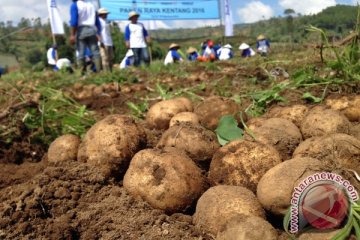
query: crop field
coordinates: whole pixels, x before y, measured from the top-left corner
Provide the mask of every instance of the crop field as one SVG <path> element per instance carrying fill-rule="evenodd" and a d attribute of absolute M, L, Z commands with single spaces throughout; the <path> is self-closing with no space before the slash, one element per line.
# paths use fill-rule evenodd
<path fill-rule="evenodd" d="M 242 59 L 235 45 L 236 57 L 228 61 L 182 63 L 165 66 L 159 61 L 153 61 L 149 67 L 116 69 L 111 73 L 88 74 L 83 78 L 77 70 L 73 74 L 48 70 L 40 72 L 18 71 L 3 75 L 0 86 L 0 239 L 224 239 L 288 239 L 296 237 L 302 239 L 360 239 L 360 206 L 355 202 L 350 203 L 350 211 L 345 221 L 328 231 L 305 231 L 295 235 L 289 233 L 289 213 L 292 191 L 303 178 L 319 172 L 333 172 L 347 179 L 355 188 L 359 190 L 360 156 L 360 71 L 358 42 L 335 48 L 325 48 L 321 59 L 319 48 L 308 45 L 274 44 L 268 57 L 255 56 L 249 59 Z M 323 34 L 321 30 L 313 28 L 316 33 Z"/>
<path fill-rule="evenodd" d="M 18 64 L 15 57 L 11 55 L 5 54 L 0 54 L 0 65 L 4 67 L 7 66 L 14 66 Z"/>

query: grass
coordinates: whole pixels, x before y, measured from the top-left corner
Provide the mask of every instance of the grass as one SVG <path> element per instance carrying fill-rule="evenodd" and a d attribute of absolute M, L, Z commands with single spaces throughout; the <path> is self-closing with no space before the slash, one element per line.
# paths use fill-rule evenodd
<path fill-rule="evenodd" d="M 8 67 L 15 66 L 19 64 L 16 60 L 15 56 L 9 54 L 5 54 L 1 53 L 0 56 L 0 66 L 4 67 Z"/>

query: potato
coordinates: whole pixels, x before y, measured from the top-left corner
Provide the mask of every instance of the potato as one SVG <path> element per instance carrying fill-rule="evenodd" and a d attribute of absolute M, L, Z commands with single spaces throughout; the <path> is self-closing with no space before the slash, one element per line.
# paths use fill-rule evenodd
<path fill-rule="evenodd" d="M 350 129 L 350 123 L 346 117 L 341 114 L 337 111 L 332 109 L 328 109 L 322 106 L 318 106 L 311 109 L 305 117 L 301 125 L 301 131 L 304 138 L 305 139 L 316 136 L 322 136 L 331 133 L 344 133 L 348 134 Z"/>
<path fill-rule="evenodd" d="M 268 170 L 281 162 L 281 158 L 276 149 L 271 146 L 259 142 L 255 142 L 244 140 L 240 140 L 231 142 L 218 150 L 214 155 L 210 165 L 209 178 L 210 182 L 214 185 L 221 184 L 243 186 L 255 192 L 257 185 L 260 179 Z"/>
<path fill-rule="evenodd" d="M 191 112 L 182 112 L 175 115 L 175 116 L 171 118 L 169 126 L 171 127 L 177 124 L 177 123 L 184 122 L 189 122 L 196 125 L 196 124 L 200 124 L 199 118 L 195 113 Z"/>
<path fill-rule="evenodd" d="M 249 119 L 246 123 L 247 127 L 252 131 L 253 131 L 257 128 L 261 126 L 267 119 L 268 118 L 262 117 L 256 117 Z"/>
<path fill-rule="evenodd" d="M 210 160 L 215 152 L 220 148 L 216 135 L 212 131 L 208 130 L 200 125 L 194 125 L 190 123 L 186 122 L 185 123 L 181 123 L 170 128 L 164 132 L 157 146 L 159 148 L 170 147 L 174 147 L 183 151 L 192 159 L 197 162 L 200 162 Z"/>
<path fill-rule="evenodd" d="M 332 134 L 320 137 L 316 137 L 310 138 L 300 144 L 295 150 L 293 156 L 296 157 L 311 157 L 316 158 L 320 160 L 325 164 L 332 168 L 350 168 L 360 172 L 360 141 L 354 137 L 344 134 L 338 133 L 336 134 Z"/>
<path fill-rule="evenodd" d="M 129 168 L 125 174 L 123 184 L 126 190 L 133 196 L 137 198 L 141 198 L 150 204 L 152 207 L 170 212 L 184 211 L 201 195 L 204 190 L 205 182 L 205 178 L 202 176 L 201 171 L 190 158 L 178 150 L 170 148 L 161 150 L 157 149 L 146 149 L 141 151 L 136 154 L 131 161 Z"/>
<path fill-rule="evenodd" d="M 360 139 L 360 123 L 356 123 L 358 124 L 354 124 L 351 129 L 351 135 L 358 139 L 359 141 Z"/>
<path fill-rule="evenodd" d="M 216 236 L 220 229 L 232 218 L 239 214 L 243 214 L 249 216 L 255 216 L 263 218 L 265 217 L 264 211 L 253 193 L 249 190 L 243 187 L 235 186 L 218 185 L 207 190 L 199 199 L 196 206 L 196 211 L 193 217 L 193 222 L 201 231 L 212 234 Z"/>
<path fill-rule="evenodd" d="M 308 158 L 295 158 L 281 163 L 272 168 L 266 172 L 260 180 L 257 187 L 257 197 L 260 202 L 265 209 L 271 212 L 276 215 L 285 215 L 288 208 L 290 206 L 292 193 L 294 188 L 298 185 L 298 183 L 308 176 L 313 174 L 323 169 L 322 163 L 317 159 L 306 157 Z"/>
<path fill-rule="evenodd" d="M 239 111 L 239 107 L 236 102 L 230 99 L 216 96 L 213 96 L 206 99 L 198 105 L 195 108 L 194 112 L 198 115 L 200 119 L 200 123 L 207 128 L 213 130 L 217 129 L 218 123 L 222 116 L 227 115 L 236 115 Z"/>
<path fill-rule="evenodd" d="M 257 140 L 266 144 L 274 146 L 278 151 L 283 161 L 284 160 L 290 159 L 294 150 L 299 144 L 303 140 L 299 129 L 290 121 L 285 119 L 277 118 L 270 118 L 265 121 L 260 127 L 256 128 L 253 132 Z"/>
<path fill-rule="evenodd" d="M 326 105 L 332 108 L 332 109 L 341 111 L 350 121 L 360 121 L 360 95 L 355 95 L 357 96 L 344 96 L 338 99 L 327 99 L 325 103 L 326 103 Z"/>
<path fill-rule="evenodd" d="M 77 154 L 79 146 L 81 141 L 79 137 L 75 135 L 70 134 L 66 134 L 61 136 L 57 138 L 50 144 L 47 157 L 49 162 L 55 162 L 72 161 L 76 161 L 77 159 Z"/>
<path fill-rule="evenodd" d="M 276 240 L 278 237 L 277 231 L 273 228 L 271 224 L 265 220 L 259 217 L 255 216 L 248 216 L 240 214 L 230 220 L 220 231 L 217 235 L 216 240 L 272 240 Z"/>
<path fill-rule="evenodd" d="M 267 114 L 266 112 L 266 116 L 270 118 L 281 118 L 289 120 L 294 123 L 297 127 L 300 127 L 302 121 L 309 110 L 307 106 L 303 105 L 291 105 L 293 106 L 279 107 L 275 107 L 271 109 Z"/>
<path fill-rule="evenodd" d="M 105 177 L 112 177 L 119 178 L 124 174 L 129 163 L 134 154 L 146 145 L 146 136 L 143 128 L 134 121 L 134 119 L 128 116 L 114 114 L 116 115 L 110 115 L 99 121 L 89 129 L 80 145 L 78 153 L 78 160 L 96 166 L 103 173 Z"/>
<path fill-rule="evenodd" d="M 172 117 L 181 112 L 185 112 L 192 111 L 192 106 L 191 101 L 183 97 L 181 98 L 176 98 L 168 100 L 161 101 L 153 105 L 149 110 L 146 115 L 146 120 L 150 128 L 162 129 L 166 129 L 169 127 L 169 123 Z"/>
<path fill-rule="evenodd" d="M 300 235 L 298 239 L 299 240 L 332 240 L 333 238 L 340 230 L 324 230 L 318 231 L 314 230 L 314 231 L 305 232 Z"/>

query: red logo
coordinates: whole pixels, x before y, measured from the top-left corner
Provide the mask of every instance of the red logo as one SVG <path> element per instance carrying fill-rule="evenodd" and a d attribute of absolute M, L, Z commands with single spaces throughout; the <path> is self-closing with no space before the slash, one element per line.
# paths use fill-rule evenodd
<path fill-rule="evenodd" d="M 310 189 L 303 198 L 301 205 L 303 215 L 310 225 L 318 229 L 331 229 L 340 226 L 343 221 L 347 215 L 349 210 L 349 201 L 347 195 L 339 188 L 331 184 L 321 184 L 323 185 L 318 185 Z"/>

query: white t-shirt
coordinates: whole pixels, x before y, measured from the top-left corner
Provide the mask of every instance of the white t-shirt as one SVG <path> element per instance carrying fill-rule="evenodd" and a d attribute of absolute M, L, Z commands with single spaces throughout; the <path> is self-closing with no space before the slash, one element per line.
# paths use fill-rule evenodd
<path fill-rule="evenodd" d="M 166 56 L 164 61 L 164 65 L 167 65 L 171 63 L 174 63 L 174 59 L 173 58 L 171 50 L 170 52 L 169 50 Z"/>
<path fill-rule="evenodd" d="M 57 61 L 56 65 L 58 69 L 61 69 L 65 67 L 71 67 L 71 63 L 69 59 L 65 58 L 61 58 Z"/>
<path fill-rule="evenodd" d="M 125 27 L 129 29 L 125 29 L 125 35 L 128 30 L 130 35 L 129 38 L 130 48 L 143 48 L 147 47 L 144 34 L 144 28 L 143 24 L 139 23 L 134 24 L 132 23 L 131 23 Z"/>
<path fill-rule="evenodd" d="M 111 36 L 110 27 L 108 23 L 104 19 L 100 18 L 99 18 L 101 26 L 101 34 L 102 42 L 103 42 L 105 46 L 113 46 L 113 42 Z"/>
<path fill-rule="evenodd" d="M 230 55 L 231 49 L 223 47 L 219 49 L 217 53 L 219 54 L 219 60 L 226 60 L 230 59 Z"/>
<path fill-rule="evenodd" d="M 78 26 L 95 26 L 96 12 L 94 5 L 92 3 L 81 0 L 76 2 L 78 10 Z"/>

